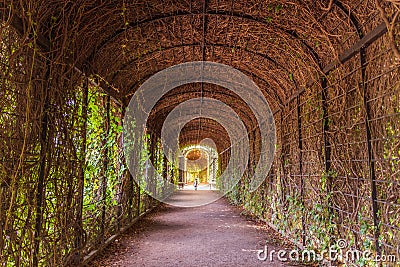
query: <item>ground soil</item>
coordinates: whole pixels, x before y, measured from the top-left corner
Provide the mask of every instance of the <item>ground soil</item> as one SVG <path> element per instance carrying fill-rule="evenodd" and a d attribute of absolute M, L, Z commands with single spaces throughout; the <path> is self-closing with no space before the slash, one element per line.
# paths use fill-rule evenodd
<path fill-rule="evenodd" d="M 192 266 L 285 266 L 302 265 L 291 263 L 284 263 L 275 258 L 273 262 L 269 261 L 260 261 L 257 256 L 257 251 L 263 249 L 266 243 L 270 252 L 273 249 L 277 251 L 282 248 L 289 250 L 293 248 L 291 244 L 283 239 L 280 235 L 263 223 L 254 221 L 251 217 L 245 216 L 241 208 L 232 206 L 224 199 L 220 199 L 208 205 L 191 208 L 185 208 L 163 205 L 147 216 L 120 237 L 100 255 L 90 263 L 90 266 Z"/>

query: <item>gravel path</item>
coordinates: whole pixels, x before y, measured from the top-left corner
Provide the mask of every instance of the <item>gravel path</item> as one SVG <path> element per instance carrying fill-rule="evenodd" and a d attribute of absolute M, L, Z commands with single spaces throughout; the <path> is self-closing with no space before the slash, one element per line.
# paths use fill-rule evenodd
<path fill-rule="evenodd" d="M 103 252 L 103 254 L 93 261 L 89 266 L 160 266 L 164 267 L 171 266 L 261 266 L 291 266 L 282 263 L 276 259 L 272 262 L 258 260 L 256 251 L 263 248 L 267 241 L 269 250 L 278 250 L 282 247 L 289 247 L 288 243 L 284 242 L 274 231 L 262 224 L 257 223 L 242 215 L 240 208 L 229 205 L 225 199 L 220 199 L 208 205 L 192 208 L 182 208 L 167 205 L 158 209 L 155 213 L 143 218 L 141 222 L 122 236 Z"/>

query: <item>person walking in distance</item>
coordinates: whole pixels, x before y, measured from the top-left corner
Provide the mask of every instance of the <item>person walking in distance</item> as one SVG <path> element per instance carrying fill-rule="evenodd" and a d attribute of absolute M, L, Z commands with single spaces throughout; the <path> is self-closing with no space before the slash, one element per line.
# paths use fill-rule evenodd
<path fill-rule="evenodd" d="M 194 181 L 194 189 L 197 190 L 198 182 L 197 177 Z"/>

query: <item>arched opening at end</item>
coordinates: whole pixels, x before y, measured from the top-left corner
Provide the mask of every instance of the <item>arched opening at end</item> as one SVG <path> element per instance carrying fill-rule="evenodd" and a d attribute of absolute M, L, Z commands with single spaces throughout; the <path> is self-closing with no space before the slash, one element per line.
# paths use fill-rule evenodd
<path fill-rule="evenodd" d="M 182 148 L 182 156 L 184 170 L 182 174 L 181 181 L 185 183 L 187 190 L 217 190 L 216 185 L 217 176 L 218 170 L 218 153 L 215 144 L 212 139 L 206 139 L 202 140 L 199 144 L 195 145 L 188 145 Z"/>

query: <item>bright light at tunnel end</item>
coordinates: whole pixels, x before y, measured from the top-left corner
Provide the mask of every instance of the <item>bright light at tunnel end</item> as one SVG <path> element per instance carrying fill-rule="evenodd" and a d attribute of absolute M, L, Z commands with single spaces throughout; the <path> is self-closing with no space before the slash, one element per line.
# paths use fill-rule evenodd
<path fill-rule="evenodd" d="M 273 114 L 262 92 L 252 79 L 233 67 L 219 63 L 203 61 L 196 61 L 176 65 L 165 69 L 153 75 L 140 86 L 131 99 L 125 114 L 123 136 L 125 158 L 131 175 L 143 190 L 159 201 L 172 205 L 189 207 L 209 204 L 231 191 L 245 173 L 251 153 L 249 137 L 244 123 L 232 107 L 222 101 L 206 97 L 190 99 L 176 106 L 169 114 L 162 127 L 161 139 L 163 152 L 170 162 L 175 163 L 176 168 L 180 167 L 176 160 L 182 153 L 179 143 L 179 135 L 182 129 L 189 121 L 200 118 L 207 118 L 217 121 L 227 132 L 231 141 L 230 156 L 225 168 L 218 177 L 218 187 L 219 193 L 212 197 L 201 198 L 197 201 L 192 199 L 186 203 L 172 201 L 176 191 L 176 185 L 170 182 L 172 178 L 163 179 L 149 159 L 149 155 L 143 153 L 145 146 L 145 142 L 143 138 L 146 134 L 146 126 L 149 115 L 160 99 L 167 93 L 175 88 L 186 84 L 197 83 L 205 83 L 217 85 L 225 88 L 236 94 L 247 104 L 257 121 L 257 126 L 261 136 L 258 144 L 260 151 L 259 156 L 255 162 L 257 163 L 252 170 L 252 176 L 248 187 L 248 191 L 255 191 L 262 183 L 270 170 L 274 157 L 275 152 L 276 134 Z"/>

